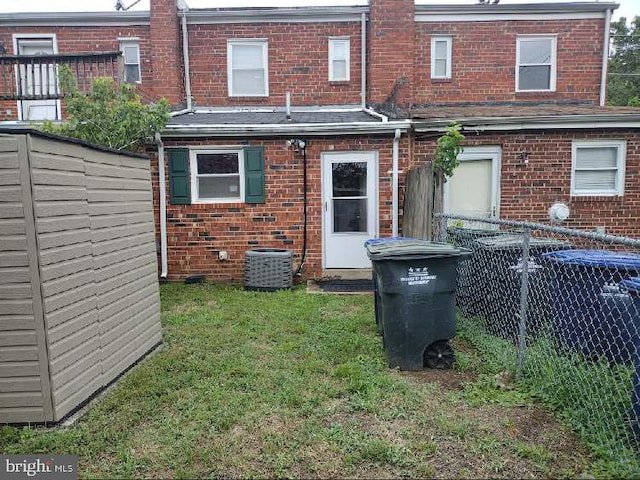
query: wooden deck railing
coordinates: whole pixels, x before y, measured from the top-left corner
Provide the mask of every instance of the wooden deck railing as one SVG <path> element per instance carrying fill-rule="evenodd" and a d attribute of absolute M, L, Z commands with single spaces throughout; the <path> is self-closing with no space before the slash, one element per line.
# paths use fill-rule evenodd
<path fill-rule="evenodd" d="M 0 55 L 0 100 L 51 100 L 65 97 L 60 88 L 57 76 L 60 66 L 65 65 L 69 67 L 75 76 L 79 89 L 88 93 L 91 89 L 93 79 L 97 77 L 110 77 L 120 84 L 123 78 L 123 66 L 121 52 L 83 53 L 42 55 Z"/>

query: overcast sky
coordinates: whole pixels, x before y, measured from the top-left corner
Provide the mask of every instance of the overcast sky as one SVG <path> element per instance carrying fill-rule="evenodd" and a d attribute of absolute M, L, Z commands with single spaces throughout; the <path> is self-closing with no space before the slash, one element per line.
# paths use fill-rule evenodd
<path fill-rule="evenodd" d="M 0 13 L 36 11 L 113 11 L 117 0 L 0 0 Z M 359 5 L 366 4 L 367 0 L 187 0 L 187 4 L 192 8 L 260 6 L 266 7 L 275 6 L 331 5 Z M 614 15 L 614 19 L 624 15 L 628 20 L 640 14 L 640 0 L 616 0 L 621 5 Z M 477 0 L 418 0 L 417 3 L 432 4 L 475 4 Z M 568 1 L 566 0 L 533 0 L 501 0 L 503 4 L 526 3 L 548 3 L 556 1 Z M 143 0 L 132 9 L 149 9 L 149 0 Z M 122 0 L 125 5 L 131 5 L 135 0 Z"/>

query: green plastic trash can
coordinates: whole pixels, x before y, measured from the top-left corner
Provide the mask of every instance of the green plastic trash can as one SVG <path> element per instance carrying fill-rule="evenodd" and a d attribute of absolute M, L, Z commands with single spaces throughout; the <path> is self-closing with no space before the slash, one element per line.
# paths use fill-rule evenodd
<path fill-rule="evenodd" d="M 433 368 L 450 368 L 454 360 L 453 351 L 448 341 L 455 336 L 455 306 L 456 272 L 459 259 L 471 255 L 468 250 L 448 245 L 413 239 L 376 239 L 365 243 L 373 268 L 373 273 L 377 288 L 379 321 L 381 327 L 385 354 L 389 366 L 403 370 L 420 370 L 427 366 Z"/>

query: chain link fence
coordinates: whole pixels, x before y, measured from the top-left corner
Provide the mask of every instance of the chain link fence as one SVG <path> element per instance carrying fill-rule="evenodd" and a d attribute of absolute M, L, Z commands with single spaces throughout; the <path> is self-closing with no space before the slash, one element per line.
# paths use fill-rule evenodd
<path fill-rule="evenodd" d="M 470 249 L 473 253 L 470 259 L 459 264 L 457 298 L 460 328 L 471 341 L 502 368 L 515 372 L 519 380 L 552 407 L 573 426 L 585 442 L 604 455 L 627 464 L 633 470 L 640 467 L 640 240 L 537 224 L 441 214 L 436 220 L 435 238 Z"/>

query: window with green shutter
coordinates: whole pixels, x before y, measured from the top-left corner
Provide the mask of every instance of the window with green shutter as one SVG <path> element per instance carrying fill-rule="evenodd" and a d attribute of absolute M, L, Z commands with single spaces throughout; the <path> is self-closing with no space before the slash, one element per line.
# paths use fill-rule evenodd
<path fill-rule="evenodd" d="M 172 204 L 244 202 L 250 204 L 265 203 L 265 180 L 264 147 L 246 147 L 238 150 L 216 149 L 206 150 L 170 149 L 169 156 L 170 197 Z"/>

